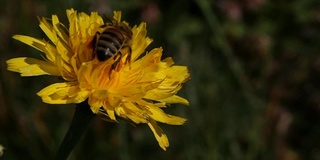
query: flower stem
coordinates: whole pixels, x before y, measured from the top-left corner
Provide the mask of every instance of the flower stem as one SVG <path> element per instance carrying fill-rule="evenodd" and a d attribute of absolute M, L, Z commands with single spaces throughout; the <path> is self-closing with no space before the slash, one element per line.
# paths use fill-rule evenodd
<path fill-rule="evenodd" d="M 92 112 L 89 105 L 88 105 L 87 101 L 84 101 L 76 106 L 73 118 L 68 131 L 65 136 L 61 145 L 60 146 L 55 158 L 57 160 L 63 160 L 67 159 L 69 155 L 78 142 L 82 135 L 85 131 L 95 116 Z"/>

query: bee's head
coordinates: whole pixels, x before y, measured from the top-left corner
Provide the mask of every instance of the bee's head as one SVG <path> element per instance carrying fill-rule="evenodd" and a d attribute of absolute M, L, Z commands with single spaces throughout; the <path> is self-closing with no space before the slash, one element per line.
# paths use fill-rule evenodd
<path fill-rule="evenodd" d="M 119 29 L 120 29 L 122 33 L 126 35 L 130 38 L 131 38 L 133 34 L 131 28 L 131 27 L 126 24 L 122 22 L 120 22 L 117 24 Z"/>

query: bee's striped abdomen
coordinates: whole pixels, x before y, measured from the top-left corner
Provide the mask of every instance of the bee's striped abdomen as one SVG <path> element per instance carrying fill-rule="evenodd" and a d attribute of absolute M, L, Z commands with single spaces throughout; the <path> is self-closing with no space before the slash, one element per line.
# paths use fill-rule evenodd
<path fill-rule="evenodd" d="M 107 60 L 113 57 L 113 60 L 110 71 L 116 68 L 117 68 L 118 65 L 120 61 L 123 56 L 127 56 L 126 57 L 125 63 L 130 63 L 132 51 L 131 48 L 131 42 L 133 34 L 130 27 L 125 23 L 121 22 L 118 22 L 114 20 L 111 20 L 112 23 L 107 23 L 101 26 L 100 25 L 101 30 L 97 32 L 92 42 L 93 42 L 93 51 L 94 55 L 98 60 L 102 62 Z"/>
<path fill-rule="evenodd" d="M 99 61 L 104 61 L 112 57 L 113 55 L 118 54 L 118 53 L 122 48 L 123 47 L 128 45 L 127 42 L 128 41 L 126 36 L 118 29 L 112 26 L 108 26 L 103 32 L 99 34 L 96 41 L 95 52 L 95 53 Z"/>

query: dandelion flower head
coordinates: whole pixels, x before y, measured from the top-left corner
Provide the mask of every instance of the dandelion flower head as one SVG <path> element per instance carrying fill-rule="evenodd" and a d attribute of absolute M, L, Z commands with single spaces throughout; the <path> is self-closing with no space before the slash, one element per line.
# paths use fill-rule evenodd
<path fill-rule="evenodd" d="M 62 24 L 59 20 L 57 15 L 52 15 L 51 19 L 42 17 L 39 18 L 41 30 L 45 33 L 50 41 L 45 40 L 23 35 L 14 35 L 13 38 L 26 44 L 42 52 L 43 60 L 27 57 L 14 58 L 7 60 L 8 70 L 19 73 L 23 76 L 29 76 L 50 75 L 64 78 L 65 82 L 55 83 L 48 86 L 37 93 L 45 103 L 54 104 L 80 103 L 87 100 L 92 112 L 98 115 L 104 119 L 115 121 L 120 118 L 136 123 L 146 123 L 151 129 L 161 148 L 165 150 L 169 145 L 167 136 L 157 124 L 159 122 L 174 125 L 182 125 L 187 119 L 165 113 L 163 109 L 170 104 L 177 103 L 188 105 L 188 101 L 180 96 L 176 95 L 183 85 L 189 78 L 189 73 L 186 66 L 181 66 L 175 65 L 171 57 L 161 60 L 163 48 L 155 48 L 148 52 L 145 52 L 146 47 L 153 41 L 147 37 L 146 23 L 142 23 L 131 28 L 132 33 L 132 37 L 130 45 L 132 51 L 126 50 L 120 50 L 124 54 L 120 58 L 115 69 L 112 65 L 116 62 L 113 57 L 105 61 L 99 61 L 96 57 L 91 43 L 97 32 L 102 32 L 101 26 L 108 24 L 103 19 L 97 12 L 93 12 L 89 15 L 85 13 L 79 13 L 73 9 L 66 10 L 69 25 L 68 27 Z M 121 20 L 121 12 L 114 11 L 113 22 L 120 23 L 130 26 L 127 22 Z M 127 60 L 129 55 L 131 55 L 128 62 Z"/>

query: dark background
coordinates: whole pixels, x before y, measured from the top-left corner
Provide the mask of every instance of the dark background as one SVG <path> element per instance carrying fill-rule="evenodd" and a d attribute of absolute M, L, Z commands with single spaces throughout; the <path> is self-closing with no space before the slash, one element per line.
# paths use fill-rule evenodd
<path fill-rule="evenodd" d="M 57 150 L 68 128 L 74 109 L 74 105 L 50 105 L 43 103 L 36 93 L 46 86 L 60 80 L 47 76 L 21 78 L 19 74 L 7 71 L 5 61 L 11 58 L 25 56 L 41 59 L 40 52 L 11 38 L 15 34 L 21 34 L 48 39 L 38 26 L 37 16 L 51 17 L 52 14 L 57 14 L 62 22 L 67 25 L 65 10 L 71 8 L 88 13 L 94 11 L 111 16 L 113 10 L 122 10 L 124 20 L 132 25 L 147 21 L 148 36 L 155 40 L 147 50 L 160 46 L 164 47 L 164 57 L 172 56 L 177 64 L 189 66 L 191 79 L 178 94 L 190 100 L 190 106 L 172 105 L 165 112 L 189 118 L 183 126 L 160 125 L 170 139 L 170 146 L 167 151 L 162 151 L 146 124 L 134 127 L 123 121 L 116 125 L 96 118 L 71 155 L 69 160 L 104 159 L 116 160 L 143 159 L 201 160 L 248 160 L 252 159 L 267 160 L 320 160 L 320 12 L 320 0 L 213 0 L 176 0 L 172 1 L 148 0 L 106 1 L 102 0 L 56 1 L 24 0 L 0 0 L 0 72 L 0 144 L 6 148 L 5 160 L 36 159 L 51 159 Z"/>

